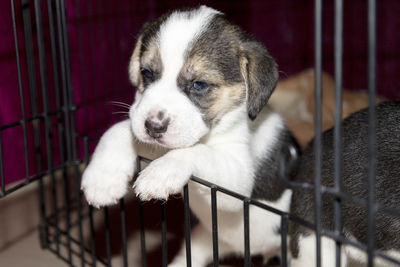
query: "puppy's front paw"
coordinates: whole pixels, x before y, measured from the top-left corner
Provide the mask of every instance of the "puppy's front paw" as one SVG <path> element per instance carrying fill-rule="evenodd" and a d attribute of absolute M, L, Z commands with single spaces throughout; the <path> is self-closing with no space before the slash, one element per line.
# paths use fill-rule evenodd
<path fill-rule="evenodd" d="M 137 196 L 142 200 L 146 201 L 151 199 L 168 200 L 169 195 L 173 195 L 181 192 L 184 186 L 188 181 L 192 173 L 190 167 L 177 159 L 167 155 L 155 160 L 142 171 L 136 181 L 133 187 Z"/>
<path fill-rule="evenodd" d="M 83 175 L 81 186 L 87 199 L 88 203 L 96 207 L 116 204 L 120 198 L 122 198 L 127 192 L 128 188 L 128 184 L 133 175 L 134 169 L 134 161 L 132 161 L 129 166 L 121 166 L 114 162 L 111 165 L 110 162 L 93 162 L 88 166 Z"/>

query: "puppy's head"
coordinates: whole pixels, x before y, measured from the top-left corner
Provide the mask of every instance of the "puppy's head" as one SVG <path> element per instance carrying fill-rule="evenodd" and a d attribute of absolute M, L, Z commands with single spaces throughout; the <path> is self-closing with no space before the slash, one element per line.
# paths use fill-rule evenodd
<path fill-rule="evenodd" d="M 179 148 L 193 145 L 213 128 L 229 112 L 240 107 L 247 111 L 249 118 L 253 120 L 265 105 L 275 87 L 278 77 L 276 64 L 262 44 L 236 26 L 228 22 L 220 12 L 204 6 L 196 8 L 174 11 L 144 25 L 134 49 L 129 68 L 130 80 L 138 88 L 135 101 L 131 108 L 130 116 L 134 134 L 142 142 L 157 144 L 170 148 Z"/>

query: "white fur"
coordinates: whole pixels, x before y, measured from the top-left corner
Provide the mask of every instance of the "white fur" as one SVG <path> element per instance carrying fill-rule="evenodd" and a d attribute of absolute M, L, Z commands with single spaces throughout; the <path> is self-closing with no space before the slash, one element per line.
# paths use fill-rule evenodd
<path fill-rule="evenodd" d="M 172 149 L 152 162 L 141 172 L 134 185 L 135 192 L 142 200 L 157 199 L 167 199 L 169 195 L 180 192 L 185 184 L 189 182 L 190 200 L 191 209 L 202 223 L 192 232 L 192 266 L 203 266 L 211 259 L 212 253 L 211 232 L 210 189 L 188 180 L 193 175 L 246 196 L 250 198 L 254 185 L 254 171 L 263 157 L 267 156 L 284 125 L 280 117 L 267 109 L 261 112 L 255 122 L 249 121 L 245 101 L 238 107 L 225 114 L 213 128 L 209 129 L 202 120 L 202 115 L 192 102 L 177 88 L 176 80 L 183 63 L 183 55 L 192 42 L 217 12 L 202 6 L 190 19 L 186 16 L 176 13 L 161 26 L 159 41 L 164 70 L 161 78 L 147 87 L 143 94 L 138 92 L 130 111 L 130 119 L 114 126 L 104 134 L 83 177 L 82 184 L 87 200 L 96 205 L 108 205 L 125 194 L 130 175 L 134 173 L 135 154 L 141 154 L 140 150 L 150 146 L 161 154 L 165 151 L 157 149 L 161 146 Z M 218 192 L 217 196 L 219 239 L 219 249 L 221 256 L 231 253 L 243 254 L 243 202 Z M 280 224 L 280 217 L 254 206 L 250 206 L 250 240 L 252 253 L 261 253 L 271 255 L 279 250 L 281 240 L 277 230 Z M 163 110 L 171 120 L 166 133 L 159 139 L 150 138 L 145 130 L 144 123 L 149 114 L 156 114 Z M 265 203 L 288 212 L 291 194 L 287 189 L 277 202 Z M 184 247 L 170 266 L 185 266 Z"/>
<path fill-rule="evenodd" d="M 366 252 L 358 249 L 352 246 L 346 245 L 348 246 L 344 246 L 345 253 L 346 253 L 351 261 L 364 265 L 366 265 L 368 260 Z M 391 267 L 400 266 L 397 264 L 395 264 L 384 259 L 380 257 L 375 257 L 374 262 L 374 266 L 381 267 Z M 390 250 L 388 251 L 383 251 L 384 254 L 398 261 L 400 261 L 400 251 Z M 356 238 L 352 237 L 354 236 L 349 236 L 349 239 L 354 241 L 357 242 Z"/>
<path fill-rule="evenodd" d="M 134 149 L 133 138 L 129 120 L 124 121 L 116 124 L 107 131 L 100 140 L 94 152 L 90 163 L 83 174 L 81 186 L 89 203 L 96 207 L 110 205 L 114 204 L 127 193 L 128 187 L 128 183 L 133 176 L 135 168 L 136 150 Z"/>
<path fill-rule="evenodd" d="M 299 241 L 299 254 L 297 258 L 292 258 L 290 267 L 297 267 L 310 266 L 308 267 L 316 266 L 316 239 L 315 234 L 312 234 L 308 236 L 300 236 Z M 335 244 L 334 240 L 326 237 L 321 237 L 321 262 L 322 266 L 327 267 L 332 267 L 336 266 L 336 261 L 335 256 L 336 251 Z M 341 256 L 341 266 L 345 267 L 347 263 L 347 258 L 345 253 L 343 253 L 343 249 L 342 247 Z"/>
<path fill-rule="evenodd" d="M 299 254 L 298 258 L 292 258 L 291 263 L 291 267 L 300 267 L 307 266 L 311 267 L 316 266 L 316 240 L 315 233 L 307 236 L 300 236 L 299 241 Z M 364 267 L 367 263 L 367 257 L 366 252 L 360 250 L 350 245 L 342 245 L 341 252 L 341 260 L 342 258 L 341 266 L 345 267 L 348 266 L 353 266 L 353 262 L 357 267 L 361 263 Z M 332 267 L 336 266 L 336 249 L 334 240 L 326 237 L 321 237 L 321 265 L 325 267 Z M 399 266 L 379 257 L 375 257 L 374 262 L 374 266 L 384 267 Z M 392 258 L 400 261 L 400 255 L 398 251 L 391 250 L 383 253 Z M 356 241 L 356 239 L 350 237 L 350 239 Z"/>

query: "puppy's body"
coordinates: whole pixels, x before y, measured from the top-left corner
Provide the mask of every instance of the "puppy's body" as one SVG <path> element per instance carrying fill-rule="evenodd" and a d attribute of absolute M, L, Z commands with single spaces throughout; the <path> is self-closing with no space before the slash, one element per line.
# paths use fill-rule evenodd
<path fill-rule="evenodd" d="M 376 111 L 376 163 L 375 196 L 376 202 L 397 210 L 400 206 L 400 102 L 388 102 L 377 106 Z M 343 149 L 342 172 L 342 190 L 360 199 L 367 199 L 368 195 L 367 187 L 368 175 L 368 111 L 365 109 L 352 115 L 343 121 L 343 130 L 342 145 Z M 382 212 L 376 212 L 376 224 L 375 247 L 400 260 L 400 227 L 399 218 Z M 289 228 L 291 238 L 292 266 L 312 266 L 315 262 L 315 236 L 313 232 L 292 222 Z M 367 245 L 367 210 L 350 201 L 342 200 L 342 219 L 343 233 L 347 238 Z M 334 188 L 334 162 L 333 129 L 323 132 L 322 139 L 323 148 L 322 157 L 322 184 Z M 293 214 L 314 223 L 314 190 L 306 190 L 296 189 L 293 193 L 291 208 Z M 313 183 L 315 161 L 312 142 L 304 151 L 294 181 Z M 324 229 L 334 230 L 334 197 L 323 194 L 322 201 L 322 225 Z M 333 240 L 322 237 L 322 266 L 335 266 L 335 244 Z M 346 266 L 350 259 L 359 261 L 366 262 L 366 254 L 348 245 L 342 245 L 342 266 Z M 377 266 L 391 266 L 389 262 L 377 258 L 376 262 Z"/>
<path fill-rule="evenodd" d="M 192 233 L 192 266 L 203 266 L 212 260 L 210 189 L 189 181 L 192 174 L 248 197 L 256 198 L 284 211 L 288 211 L 291 194 L 278 179 L 278 161 L 280 153 L 285 146 L 297 147 L 282 119 L 265 105 L 275 86 L 278 77 L 276 65 L 262 44 L 229 22 L 217 11 L 203 6 L 198 8 L 169 13 L 145 25 L 140 34 L 132 56 L 129 71 L 132 82 L 138 89 L 135 101 L 130 110 L 130 119 L 117 124 L 108 130 L 101 139 L 83 176 L 82 187 L 89 202 L 96 206 L 112 204 L 127 192 L 128 183 L 134 172 L 136 155 L 148 156 L 146 150 L 152 150 L 155 160 L 141 172 L 134 185 L 136 194 L 143 200 L 158 199 L 167 199 L 169 195 L 180 193 L 184 185 L 189 182 L 191 208 L 201 222 Z M 223 256 L 232 253 L 243 254 L 244 241 L 242 201 L 218 193 L 217 203 L 218 213 L 219 255 Z M 255 207 L 250 207 L 250 244 L 252 253 L 272 255 L 279 250 L 280 242 L 279 228 L 280 217 Z M 171 265 L 184 266 L 186 261 L 184 246 Z"/>

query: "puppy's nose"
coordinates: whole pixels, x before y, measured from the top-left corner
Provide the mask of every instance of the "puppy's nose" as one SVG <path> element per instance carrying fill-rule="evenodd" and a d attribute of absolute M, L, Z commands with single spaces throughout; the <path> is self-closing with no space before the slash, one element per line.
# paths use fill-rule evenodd
<path fill-rule="evenodd" d="M 163 135 L 162 134 L 166 132 L 168 127 L 169 121 L 169 119 L 163 119 L 163 120 L 148 118 L 145 122 L 145 126 L 147 134 L 154 138 L 159 138 Z"/>

